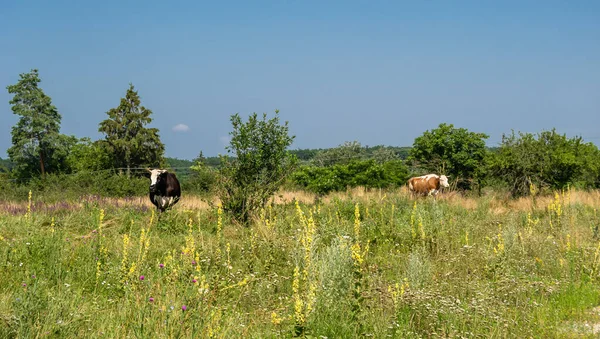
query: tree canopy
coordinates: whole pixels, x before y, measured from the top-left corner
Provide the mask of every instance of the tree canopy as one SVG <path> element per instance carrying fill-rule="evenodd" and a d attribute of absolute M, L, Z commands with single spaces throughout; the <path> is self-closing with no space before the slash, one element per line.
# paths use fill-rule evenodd
<path fill-rule="evenodd" d="M 560 189 L 565 188 L 568 184 L 587 188 L 598 187 L 600 176 L 600 152 L 596 146 L 591 143 L 584 143 L 581 137 L 568 138 L 564 135 L 558 134 L 554 129 L 550 131 L 544 131 L 536 135 L 529 133 L 523 133 L 504 135 L 499 149 L 491 156 L 490 169 L 491 173 L 502 180 L 510 189 L 513 196 L 527 195 L 534 191 L 545 188 Z"/>
<path fill-rule="evenodd" d="M 104 145 L 108 150 L 114 167 L 119 168 L 127 168 L 128 176 L 131 168 L 151 166 L 152 167 L 160 166 L 163 162 L 164 146 L 159 137 L 158 129 L 145 127 L 152 121 L 151 115 L 152 111 L 141 105 L 141 101 L 137 91 L 133 88 L 135 87 L 131 83 L 124 98 L 121 98 L 119 106 L 111 109 L 107 112 L 108 118 L 100 123 L 99 132 L 105 133 Z"/>
<path fill-rule="evenodd" d="M 454 125 L 442 123 L 435 129 L 425 131 L 422 135 L 416 138 L 414 142 L 413 147 L 410 151 L 409 160 L 416 166 L 423 171 L 444 174 L 451 177 L 457 184 L 460 188 L 470 188 L 472 183 L 480 177 L 480 172 L 484 167 L 482 164 L 486 156 L 486 151 L 485 141 L 488 137 L 487 134 L 471 132 L 464 128 L 455 128 Z"/>
<path fill-rule="evenodd" d="M 15 165 L 14 172 L 20 178 L 29 178 L 41 174 L 43 178 L 47 172 L 57 172 L 65 169 L 64 160 L 68 152 L 69 147 L 76 142 L 75 138 L 60 134 L 61 116 L 49 97 L 38 85 L 41 81 L 37 68 L 27 73 L 20 74 L 20 79 L 16 84 L 7 86 L 8 92 L 14 96 L 10 101 L 12 112 L 20 117 L 16 125 L 12 127 L 12 145 L 7 151 L 11 161 Z"/>

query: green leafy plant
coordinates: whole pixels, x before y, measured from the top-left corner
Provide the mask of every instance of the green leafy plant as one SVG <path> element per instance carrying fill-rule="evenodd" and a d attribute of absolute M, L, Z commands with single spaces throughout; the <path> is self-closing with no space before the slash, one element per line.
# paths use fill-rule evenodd
<path fill-rule="evenodd" d="M 275 117 L 268 119 L 265 112 L 260 120 L 256 113 L 251 114 L 246 122 L 237 114 L 231 116 L 232 129 L 230 145 L 226 149 L 234 158 L 221 157 L 219 196 L 225 211 L 230 213 L 238 222 L 247 223 L 252 215 L 264 206 L 280 187 L 295 167 L 297 159 L 287 151 L 295 137 L 289 135 L 288 121 L 281 125 L 279 121 L 279 111 L 275 110 Z"/>

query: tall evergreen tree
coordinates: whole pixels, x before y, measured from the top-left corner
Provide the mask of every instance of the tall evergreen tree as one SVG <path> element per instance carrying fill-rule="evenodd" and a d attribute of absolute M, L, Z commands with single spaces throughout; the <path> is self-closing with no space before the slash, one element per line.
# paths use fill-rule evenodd
<path fill-rule="evenodd" d="M 107 114 L 110 117 L 100 123 L 99 132 L 106 134 L 104 143 L 112 156 L 114 166 L 127 169 L 128 177 L 133 167 L 160 166 L 163 162 L 164 146 L 159 137 L 158 129 L 144 127 L 152 121 L 151 115 L 152 111 L 142 106 L 138 93 L 134 88 L 132 83 L 126 93 L 125 97 L 121 99 L 119 106 L 108 111 Z"/>
<path fill-rule="evenodd" d="M 38 85 L 41 81 L 36 68 L 27 73 L 20 74 L 20 79 L 16 84 L 7 86 L 8 92 L 14 96 L 10 101 L 12 112 L 21 117 L 16 125 L 12 127 L 12 145 L 7 151 L 11 160 L 15 165 L 15 173 L 21 178 L 34 176 L 38 172 L 45 178 L 46 173 L 59 170 L 67 153 L 68 147 L 74 143 L 74 138 L 61 135 L 60 130 L 61 116 L 51 100 Z"/>

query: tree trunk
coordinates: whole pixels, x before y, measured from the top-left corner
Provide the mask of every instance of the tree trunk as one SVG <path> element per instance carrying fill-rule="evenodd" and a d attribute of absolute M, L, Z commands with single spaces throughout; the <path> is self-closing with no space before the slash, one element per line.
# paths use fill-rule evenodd
<path fill-rule="evenodd" d="M 43 152 L 41 149 L 39 153 L 40 167 L 43 180 L 44 178 L 45 180 L 45 169 L 43 157 Z"/>

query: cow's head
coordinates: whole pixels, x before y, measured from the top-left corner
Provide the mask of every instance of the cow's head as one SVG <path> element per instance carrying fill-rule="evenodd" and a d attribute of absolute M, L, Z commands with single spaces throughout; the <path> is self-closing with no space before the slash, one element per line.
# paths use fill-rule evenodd
<path fill-rule="evenodd" d="M 150 187 L 150 191 L 155 193 L 157 185 L 158 184 L 165 178 L 167 171 L 168 170 L 158 169 L 152 169 L 152 170 L 148 168 L 149 169 L 147 169 L 150 174 L 150 181 L 151 179 Z"/>
<path fill-rule="evenodd" d="M 449 187 L 448 179 L 446 175 L 440 175 L 439 179 L 440 181 L 440 186 L 445 188 Z"/>

